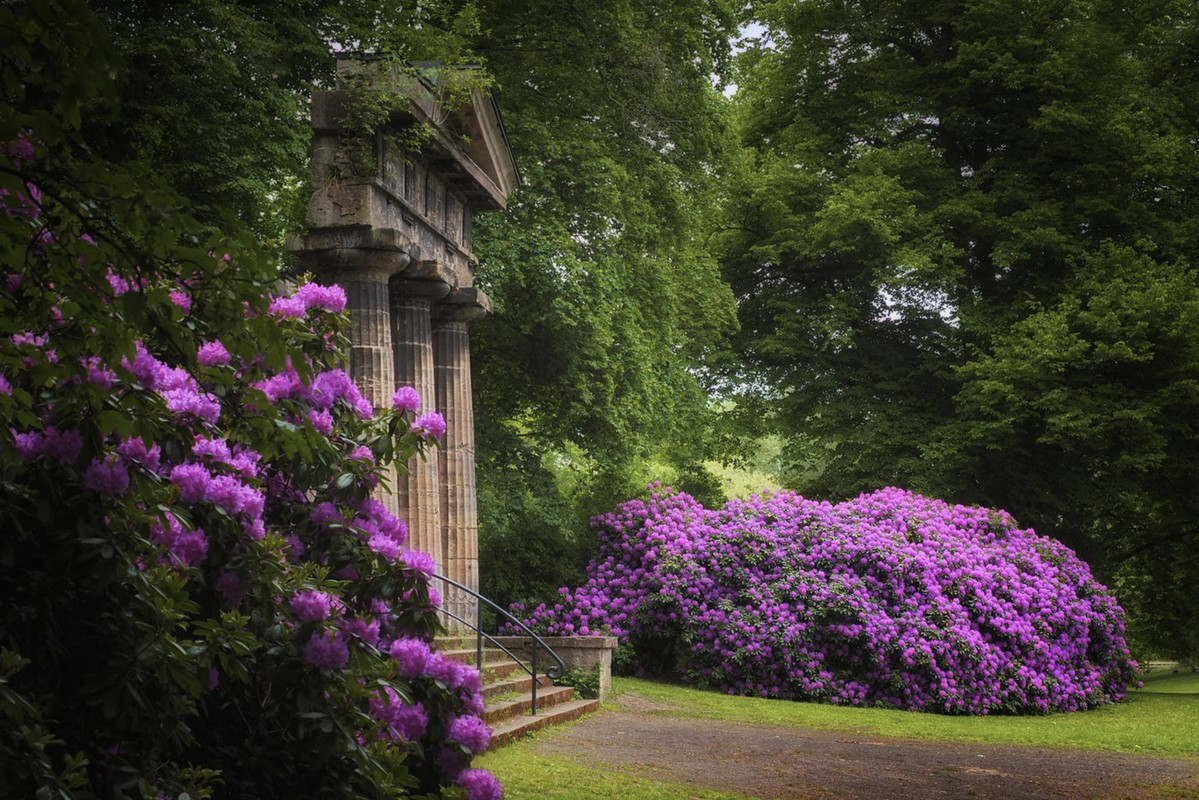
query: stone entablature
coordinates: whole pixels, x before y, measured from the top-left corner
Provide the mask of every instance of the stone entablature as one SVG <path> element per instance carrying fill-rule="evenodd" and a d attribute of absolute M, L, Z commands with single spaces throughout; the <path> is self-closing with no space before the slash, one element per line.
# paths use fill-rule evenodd
<path fill-rule="evenodd" d="M 437 410 L 445 416 L 448 434 L 438 450 L 414 459 L 383 500 L 408 523 L 410 548 L 432 554 L 442 574 L 477 591 L 478 581 L 473 409 L 471 401 L 469 323 L 489 312 L 492 304 L 473 284 L 476 263 L 472 238 L 474 212 L 502 208 L 519 179 L 493 99 L 473 89 L 459 108 L 439 107 L 432 82 L 386 70 L 385 62 L 340 61 L 339 73 L 367 79 L 392 94 L 397 130 L 416 122 L 432 126 L 421 152 L 402 151 L 385 131 L 370 138 L 345 124 L 353 94 L 343 87 L 313 95 L 312 193 L 308 211 L 309 230 L 288 242 L 304 268 L 347 289 L 347 308 L 353 321 L 350 371 L 363 392 L 377 407 L 385 407 L 399 386 L 413 386 L 422 397 L 422 411 Z M 444 598 L 446 610 L 472 620 L 473 600 L 453 589 Z"/>

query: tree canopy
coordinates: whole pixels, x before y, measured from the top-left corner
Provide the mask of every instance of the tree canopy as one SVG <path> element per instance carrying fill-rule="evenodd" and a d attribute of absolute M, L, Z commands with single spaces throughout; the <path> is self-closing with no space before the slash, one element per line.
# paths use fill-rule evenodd
<path fill-rule="evenodd" d="M 277 261 L 248 226 L 213 213 L 195 219 L 188 202 L 142 161 L 121 161 L 87 137 L 90 121 L 116 104 L 123 62 L 100 21 L 83 4 L 68 1 L 0 7 L 0 565 L 0 795 L 7 797 L 375 797 L 463 795 L 492 800 L 501 794 L 494 777 L 467 765 L 488 743 L 478 671 L 429 650 L 440 602 L 428 583 L 432 557 L 405 549 L 406 527 L 372 493 L 390 465 L 427 448 L 444 423 L 437 414 L 414 417 L 411 401 L 376 413 L 341 366 L 348 342 L 345 291 L 308 282 L 281 293 Z"/>
<path fill-rule="evenodd" d="M 531 590 L 526 576 L 539 575 L 539 591 L 552 591 L 586 563 L 571 542 L 584 537 L 588 515 L 658 477 L 646 465 L 651 461 L 697 491 L 704 485 L 707 400 L 698 376 L 701 360 L 735 324 L 733 301 L 704 235 L 723 192 L 721 178 L 732 149 L 727 115 L 713 79 L 728 69 L 731 5 L 721 0 L 658 4 L 624 1 L 562 4 L 522 1 L 480 3 L 480 28 L 488 33 L 476 48 L 487 64 L 524 181 L 507 212 L 482 218 L 475 243 L 483 261 L 478 278 L 497 301 L 497 313 L 474 328 L 482 547 L 488 568 L 482 582 L 502 600 L 525 599 Z M 503 583 L 526 575 L 524 588 Z"/>
<path fill-rule="evenodd" d="M 946 498 L 1009 509 L 1024 523 L 1077 547 L 1105 579 L 1131 592 L 1163 591 L 1199 568 L 1193 556 L 1196 535 L 1193 484 L 1196 356 L 1192 331 L 1195 295 L 1197 119 L 1189 104 L 1199 74 L 1199 33 L 1193 4 L 1167 1 L 1132 4 L 1086 0 L 862 4 L 817 0 L 756 4 L 765 32 L 740 59 L 736 111 L 752 167 L 740 181 L 724 252 L 725 272 L 740 300 L 740 352 L 773 391 L 779 418 L 790 432 L 794 489 L 837 498 L 895 483 Z M 1154 629 L 1158 646 L 1194 648 L 1194 598 L 1174 597 L 1175 604 L 1133 604 L 1142 611 L 1171 606 L 1181 612 L 1171 620 L 1142 618 L 1141 633 Z"/>

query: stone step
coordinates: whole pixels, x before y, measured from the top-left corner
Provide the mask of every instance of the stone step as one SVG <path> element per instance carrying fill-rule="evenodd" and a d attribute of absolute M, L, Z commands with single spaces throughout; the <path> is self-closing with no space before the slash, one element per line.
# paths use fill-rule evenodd
<path fill-rule="evenodd" d="M 517 661 L 499 661 L 497 662 L 485 663 L 482 672 L 483 684 L 506 680 L 513 677 L 528 676 L 529 672 Z"/>
<path fill-rule="evenodd" d="M 533 682 L 532 676 L 523 671 L 517 671 L 506 677 L 486 682 L 481 693 L 484 701 L 491 701 L 498 696 L 525 693 L 529 691 Z M 543 677 L 539 689 L 543 686 L 548 687 L 549 682 Z"/>
<path fill-rule="evenodd" d="M 489 750 L 494 750 L 525 735 L 548 726 L 572 721 L 586 714 L 599 710 L 601 700 L 574 700 L 543 708 L 539 691 L 537 715 L 522 714 L 490 725 L 492 732 Z"/>
<path fill-rule="evenodd" d="M 532 706 L 532 695 L 528 691 L 513 698 L 486 702 L 482 717 L 489 726 L 509 718 L 520 715 L 528 716 Z M 537 705 L 538 713 L 557 705 L 571 702 L 574 697 L 574 688 L 569 686 L 552 686 L 548 682 L 537 689 Z"/>
<path fill-rule="evenodd" d="M 457 662 L 476 666 L 478 652 L 475 646 L 446 648 L 438 641 L 435 645 L 435 649 L 444 657 Z M 500 648 L 485 648 L 483 650 L 483 661 L 485 665 L 494 661 L 508 660 L 512 658 Z"/>
<path fill-rule="evenodd" d="M 499 747 L 524 735 L 547 726 L 573 720 L 598 709 L 601 700 L 580 700 L 574 698 L 575 690 L 569 686 L 553 686 L 551 681 L 542 674 L 537 690 L 537 715 L 531 715 L 532 699 L 531 690 L 533 679 L 519 662 L 513 660 L 502 648 L 485 647 L 483 651 L 484 662 L 482 667 L 484 709 L 482 717 L 492 730 L 491 748 Z M 470 637 L 443 637 L 435 641 L 434 648 L 445 657 L 474 666 L 477 662 L 478 653 L 476 641 Z M 519 647 L 524 643 L 514 639 L 504 643 L 511 647 Z M 520 658 L 525 656 L 526 648 L 514 650 Z"/>

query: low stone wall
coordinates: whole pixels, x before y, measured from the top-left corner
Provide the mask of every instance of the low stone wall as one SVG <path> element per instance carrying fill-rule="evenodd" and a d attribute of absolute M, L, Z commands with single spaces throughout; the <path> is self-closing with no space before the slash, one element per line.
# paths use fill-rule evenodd
<path fill-rule="evenodd" d="M 599 675 L 599 697 L 601 701 L 607 700 L 611 690 L 611 678 L 612 656 L 617 646 L 617 638 L 608 636 L 542 636 L 542 640 L 561 657 L 568 669 L 583 671 L 592 671 L 598 667 Z M 531 640 L 527 637 L 519 636 L 499 636 L 494 639 L 515 653 L 528 652 Z M 539 667 L 543 656 L 539 653 Z"/>

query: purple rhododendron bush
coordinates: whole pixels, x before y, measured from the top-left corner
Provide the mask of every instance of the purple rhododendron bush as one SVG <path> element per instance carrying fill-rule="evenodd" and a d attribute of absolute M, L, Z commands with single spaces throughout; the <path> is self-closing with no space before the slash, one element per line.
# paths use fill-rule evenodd
<path fill-rule="evenodd" d="M 601 544 L 585 585 L 530 614 L 534 627 L 554 635 L 611 633 L 633 649 L 632 667 L 642 673 L 674 675 L 691 684 L 736 694 L 961 714 L 1022 713 L 1079 710 L 1120 700 L 1137 670 L 1124 640 L 1123 611 L 1080 559 L 1060 543 L 1019 528 L 1006 512 L 950 505 L 893 487 L 835 505 L 785 493 L 734 500 L 718 511 L 705 509 L 687 495 L 659 489 L 647 502 L 634 500 L 593 521 Z"/>
<path fill-rule="evenodd" d="M 68 126 L 79 98 L 102 94 L 107 68 L 70 73 L 85 83 L 61 97 L 59 80 L 33 71 L 6 89 L 49 106 L 0 109 L 0 284 L 0 797 L 440 797 L 497 798 L 501 790 L 489 772 L 469 768 L 470 758 L 488 746 L 479 672 L 430 650 L 440 600 L 428 582 L 432 558 L 406 548 L 406 526 L 376 496 L 389 474 L 444 433 L 445 421 L 410 389 L 400 390 L 387 408 L 374 409 L 345 372 L 346 295 L 340 288 L 299 278 L 287 290 L 276 283 L 278 263 L 252 240 L 215 234 L 187 216 L 178 198 L 147 174 L 94 159 Z M 35 64 L 60 65 L 96 47 L 88 27 L 61 27 L 73 41 L 29 40 Z"/>

